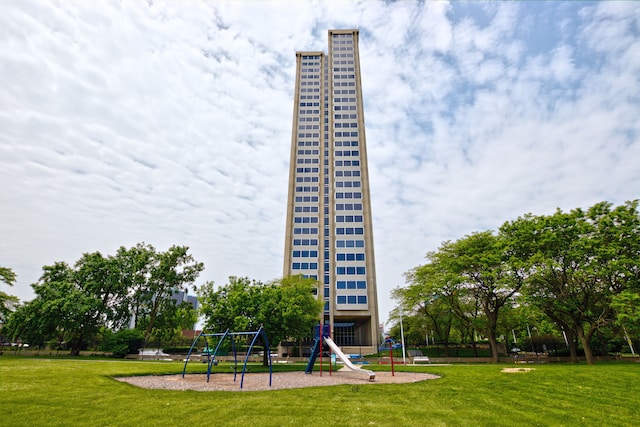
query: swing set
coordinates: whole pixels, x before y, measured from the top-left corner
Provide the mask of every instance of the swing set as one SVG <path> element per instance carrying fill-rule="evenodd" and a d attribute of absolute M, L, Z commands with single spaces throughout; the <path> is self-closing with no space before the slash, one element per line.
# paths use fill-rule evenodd
<path fill-rule="evenodd" d="M 258 331 L 238 332 L 230 332 L 228 328 L 224 333 L 207 333 L 201 332 L 195 339 L 186 357 L 182 377 L 185 377 L 187 365 L 191 356 L 195 349 L 197 352 L 197 344 L 202 337 L 206 346 L 204 352 L 207 356 L 207 361 L 208 365 L 207 372 L 207 383 L 210 379 L 212 366 L 217 363 L 216 356 L 221 347 L 222 343 L 228 338 L 230 339 L 234 358 L 233 370 L 234 374 L 233 380 L 235 383 L 238 371 L 238 357 L 236 343 L 237 337 L 248 336 L 253 336 L 251 343 L 246 353 L 242 367 L 240 385 L 240 389 L 242 389 L 248 361 L 252 350 L 259 336 L 263 337 L 265 355 L 268 355 L 269 373 L 269 388 L 272 384 L 272 363 L 271 354 L 267 337 L 263 326 L 261 326 Z M 211 350 L 215 343 L 215 350 Z"/>

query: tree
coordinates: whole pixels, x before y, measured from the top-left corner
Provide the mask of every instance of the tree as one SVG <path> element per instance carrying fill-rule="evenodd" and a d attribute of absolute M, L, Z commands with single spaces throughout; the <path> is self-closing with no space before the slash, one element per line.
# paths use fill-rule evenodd
<path fill-rule="evenodd" d="M 17 297 L 8 294 L 0 290 L 0 324 L 3 324 L 6 320 L 8 316 L 15 308 L 19 300 Z M 16 280 L 16 276 L 12 269 L 0 266 L 0 283 L 3 283 L 9 286 L 13 286 Z"/>
<path fill-rule="evenodd" d="M 292 338 L 299 340 L 310 335 L 319 317 L 323 304 L 314 297 L 313 290 L 317 288 L 317 281 L 299 276 L 286 277 L 267 284 L 246 278 L 240 278 L 231 276 L 228 284 L 216 289 L 211 281 L 197 289 L 201 305 L 201 312 L 205 318 L 205 329 L 221 332 L 227 329 L 234 331 L 256 331 L 263 326 L 272 346 L 276 346 L 284 339 Z"/>
<path fill-rule="evenodd" d="M 271 289 L 275 295 L 270 299 L 278 302 L 271 307 L 263 306 L 261 312 L 264 324 L 270 327 L 266 330 L 271 333 L 278 343 L 284 339 L 293 339 L 297 342 L 299 351 L 301 353 L 301 341 L 310 336 L 313 328 L 317 323 L 324 304 L 323 300 L 315 298 L 313 291 L 318 288 L 318 283 L 315 279 L 305 278 L 299 275 L 279 279 L 271 284 Z M 280 313 L 275 317 L 282 321 L 280 325 L 272 320 L 275 313 Z"/>
<path fill-rule="evenodd" d="M 137 327 L 144 330 L 145 344 L 152 335 L 160 337 L 173 336 L 186 321 L 194 318 L 193 310 L 177 306 L 173 296 L 177 291 L 183 291 L 192 284 L 204 267 L 193 259 L 186 247 L 174 246 L 165 252 L 158 252 L 150 245 L 139 244 L 130 249 L 120 248 L 115 256 L 104 256 L 98 252 L 84 254 L 72 269 L 65 262 L 43 267 L 44 274 L 33 287 L 37 298 L 18 309 L 9 320 L 7 329 L 14 336 L 40 343 L 55 338 L 68 344 L 73 354 L 78 354 L 85 341 L 93 339 L 101 329 L 108 328 L 117 331 L 127 327 L 134 314 Z"/>
<path fill-rule="evenodd" d="M 138 296 L 146 309 L 146 326 L 144 343 L 148 341 L 154 326 L 157 316 L 164 310 L 171 310 L 176 303 L 172 296 L 179 291 L 184 291 L 188 285 L 192 284 L 204 268 L 204 264 L 196 262 L 188 252 L 188 247 L 173 246 L 163 253 L 158 253 L 152 258 L 153 263 L 149 269 L 148 279 Z"/>
<path fill-rule="evenodd" d="M 594 363 L 591 340 L 595 332 L 614 318 L 614 297 L 630 289 L 637 289 L 640 278 L 640 267 L 637 261 L 640 257 L 640 218 L 637 211 L 638 202 L 634 201 L 612 209 L 612 205 L 605 202 L 597 204 L 585 211 L 577 209 L 567 213 L 558 210 L 555 214 L 547 216 L 527 215 L 500 227 L 502 233 L 509 236 L 510 246 L 527 270 L 526 285 L 523 289 L 526 298 L 538 307 L 567 333 L 569 342 L 573 342 L 574 335 L 580 340 L 588 364 Z M 576 349 L 570 344 L 571 358 L 577 360 Z"/>
<path fill-rule="evenodd" d="M 85 291 L 75 279 L 73 270 L 67 263 L 59 262 L 51 266 L 43 266 L 43 274 L 38 283 L 31 285 L 36 295 L 35 299 L 18 308 L 7 324 L 8 333 L 12 336 L 30 340 L 31 342 L 40 344 L 54 338 L 61 342 L 65 342 L 70 348 L 72 355 L 79 355 L 84 340 L 95 335 L 102 323 L 101 308 L 100 300 Z"/>

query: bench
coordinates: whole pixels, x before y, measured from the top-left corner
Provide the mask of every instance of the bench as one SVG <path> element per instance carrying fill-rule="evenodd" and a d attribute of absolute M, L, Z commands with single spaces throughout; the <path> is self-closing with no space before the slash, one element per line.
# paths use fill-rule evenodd
<path fill-rule="evenodd" d="M 431 363 L 429 357 L 427 356 L 418 356 L 413 358 L 413 364 L 422 363 Z"/>

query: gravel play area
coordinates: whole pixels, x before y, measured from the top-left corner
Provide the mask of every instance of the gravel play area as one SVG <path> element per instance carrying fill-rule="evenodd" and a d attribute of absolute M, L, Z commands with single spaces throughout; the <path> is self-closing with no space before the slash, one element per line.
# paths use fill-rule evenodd
<path fill-rule="evenodd" d="M 180 375 L 120 377 L 114 379 L 140 387 L 154 389 L 177 390 L 216 391 L 257 391 L 339 385 L 344 384 L 361 385 L 399 383 L 410 383 L 440 378 L 435 375 L 422 373 L 396 372 L 394 377 L 390 372 L 376 372 L 375 381 L 371 382 L 365 372 L 345 371 L 336 371 L 329 376 L 329 372 L 324 372 L 321 377 L 319 372 L 308 375 L 303 372 L 283 372 L 273 373 L 271 387 L 269 387 L 269 373 L 246 373 L 244 378 L 243 389 L 240 389 L 241 374 L 237 375 L 235 383 L 232 374 L 215 373 L 211 375 L 210 381 L 206 383 L 206 374 L 187 374 L 184 378 Z"/>

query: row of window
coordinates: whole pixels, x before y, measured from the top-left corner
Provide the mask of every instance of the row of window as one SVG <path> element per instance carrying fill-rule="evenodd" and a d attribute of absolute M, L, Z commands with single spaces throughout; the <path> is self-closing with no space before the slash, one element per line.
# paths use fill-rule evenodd
<path fill-rule="evenodd" d="M 310 159 L 308 158 L 304 159 L 297 159 L 297 164 L 317 164 L 319 163 L 319 159 L 315 158 Z"/>
<path fill-rule="evenodd" d="M 296 192 L 312 192 L 316 193 L 319 191 L 319 187 L 315 186 L 298 186 L 294 188 Z"/>
<path fill-rule="evenodd" d="M 333 63 L 335 65 L 353 65 L 354 63 L 354 61 L 352 60 L 334 60 Z"/>
<path fill-rule="evenodd" d="M 336 247 L 339 248 L 364 248 L 364 240 L 336 240 Z"/>
<path fill-rule="evenodd" d="M 294 233 L 295 235 L 302 234 L 310 234 L 317 235 L 318 233 L 318 228 L 294 228 Z"/>
<path fill-rule="evenodd" d="M 319 264 L 315 263 L 301 263 L 295 262 L 293 263 L 292 264 L 292 269 L 295 270 L 317 270 Z"/>
<path fill-rule="evenodd" d="M 337 296 L 337 304 L 367 304 L 367 296 Z"/>
<path fill-rule="evenodd" d="M 319 117 L 300 117 L 299 120 L 299 122 L 319 122 Z"/>
<path fill-rule="evenodd" d="M 333 84 L 334 87 L 341 87 L 339 86 L 346 87 L 351 87 L 355 86 L 355 82 L 353 81 L 344 82 L 334 81 Z"/>
<path fill-rule="evenodd" d="M 315 167 L 311 168 L 297 168 L 296 171 L 298 173 L 317 173 L 319 172 L 319 168 L 318 167 Z"/>
<path fill-rule="evenodd" d="M 343 106 L 335 105 L 334 108 L 335 111 L 346 111 L 350 110 L 352 111 L 356 111 L 357 109 L 355 105 L 347 106 Z"/>
<path fill-rule="evenodd" d="M 336 122 L 335 124 L 334 122 L 334 128 L 356 128 L 358 127 L 357 122 L 343 123 Z"/>
<path fill-rule="evenodd" d="M 336 273 L 339 275 L 362 275 L 366 274 L 366 268 L 364 267 L 336 267 Z"/>
<path fill-rule="evenodd" d="M 363 235 L 364 233 L 364 229 L 360 227 L 354 227 L 356 228 L 348 227 L 337 227 L 335 231 L 337 235 Z"/>
<path fill-rule="evenodd" d="M 298 141 L 298 146 L 301 147 L 317 147 L 319 146 L 319 142 L 317 140 L 315 141 Z"/>
<path fill-rule="evenodd" d="M 319 100 L 320 98 L 320 96 L 318 95 L 301 95 L 300 98 L 302 100 Z M 318 106 L 319 104 L 318 105 L 314 105 L 314 106 Z"/>
<path fill-rule="evenodd" d="M 336 256 L 336 260 L 339 261 L 364 261 L 365 259 L 365 254 L 363 253 L 337 253 Z"/>
<path fill-rule="evenodd" d="M 344 188 L 342 187 L 351 188 L 358 188 L 362 187 L 360 181 L 337 181 L 335 184 L 337 188 Z"/>
<path fill-rule="evenodd" d="M 318 92 L 321 90 L 318 88 L 302 88 L 301 87 L 300 92 L 305 93 L 314 92 Z"/>
<path fill-rule="evenodd" d="M 319 199 L 318 196 L 296 196 L 295 198 L 295 202 L 300 203 L 317 203 Z"/>
<path fill-rule="evenodd" d="M 318 211 L 318 207 L 316 206 L 296 206 L 293 210 L 297 213 L 303 212 L 301 213 L 317 213 Z"/>
<path fill-rule="evenodd" d="M 296 182 L 318 182 L 319 178 L 316 176 L 312 177 L 298 177 L 296 178 Z"/>
<path fill-rule="evenodd" d="M 345 151 L 338 150 L 334 152 L 334 155 L 338 157 L 338 156 L 342 157 L 343 156 L 359 156 L 359 150 Z"/>
<path fill-rule="evenodd" d="M 354 79 L 355 77 L 355 75 L 353 74 L 343 74 L 345 75 L 338 74 L 334 74 L 333 77 L 335 79 Z"/>
<path fill-rule="evenodd" d="M 296 246 L 317 246 L 318 244 L 318 240 L 316 239 L 294 239 L 292 243 Z"/>
<path fill-rule="evenodd" d="M 336 286 L 337 289 L 366 289 L 366 281 L 337 281 Z"/>
<path fill-rule="evenodd" d="M 308 149 L 306 150 L 298 150 L 297 154 L 300 155 L 319 155 L 319 150 L 317 149 Z"/>
<path fill-rule="evenodd" d="M 335 195 L 336 199 L 361 199 L 362 197 L 362 193 L 358 192 L 343 192 L 345 193 L 340 192 L 336 192 Z"/>
<path fill-rule="evenodd" d="M 310 257 L 313 258 L 317 258 L 318 254 L 318 251 L 312 250 L 301 250 L 303 251 L 298 250 L 294 250 L 293 252 L 292 250 L 292 256 L 295 258 L 301 258 L 299 257 L 306 258 Z"/>
<path fill-rule="evenodd" d="M 338 210 L 356 210 L 361 211 L 362 209 L 362 204 L 357 203 L 353 204 L 344 204 L 340 203 L 335 205 L 335 209 Z"/>
<path fill-rule="evenodd" d="M 341 176 L 347 177 L 351 177 L 351 176 L 355 177 L 359 177 L 360 176 L 360 172 L 359 170 L 349 171 L 351 170 L 340 171 L 342 170 L 339 170 L 335 171 L 335 176 L 338 177 L 343 177 Z"/>
<path fill-rule="evenodd" d="M 334 119 L 357 119 L 357 114 L 335 114 L 334 117 Z"/>
<path fill-rule="evenodd" d="M 312 82 L 308 82 L 304 81 L 299 84 L 302 86 L 307 86 L 305 85 L 313 86 L 311 85 L 319 86 L 320 84 L 320 82 L 318 81 Z"/>
<path fill-rule="evenodd" d="M 339 53 L 333 53 L 332 56 L 332 58 L 353 58 L 353 53 L 343 53 L 337 54 Z M 336 63 L 334 60 L 334 64 Z"/>
<path fill-rule="evenodd" d="M 301 223 L 318 223 L 319 218 L 317 217 L 295 217 L 294 219 L 294 223 L 298 224 Z"/>
<path fill-rule="evenodd" d="M 339 90 L 334 90 L 334 95 L 347 94 L 356 94 L 355 89 L 341 90 L 337 89 Z"/>
<path fill-rule="evenodd" d="M 332 52 L 341 51 L 353 51 L 353 47 L 351 46 L 334 46 L 332 50 L 334 51 Z M 333 54 L 334 56 L 337 54 Z"/>
<path fill-rule="evenodd" d="M 319 125 L 299 125 L 298 128 L 300 130 L 319 130 Z"/>
<path fill-rule="evenodd" d="M 344 215 L 346 216 L 341 215 L 337 215 L 336 218 L 336 222 L 348 222 L 346 223 L 353 222 L 362 222 L 364 218 L 360 215 Z"/>
<path fill-rule="evenodd" d="M 299 77 L 301 77 L 301 79 L 320 79 L 320 75 L 318 74 L 303 74 Z"/>
<path fill-rule="evenodd" d="M 344 166 L 346 167 L 351 166 L 358 166 L 360 165 L 360 161 L 358 160 L 348 161 L 336 160 L 335 162 L 335 166 L 339 167 Z"/>
<path fill-rule="evenodd" d="M 334 67 L 333 70 L 335 72 L 353 72 L 355 71 L 354 67 Z"/>

